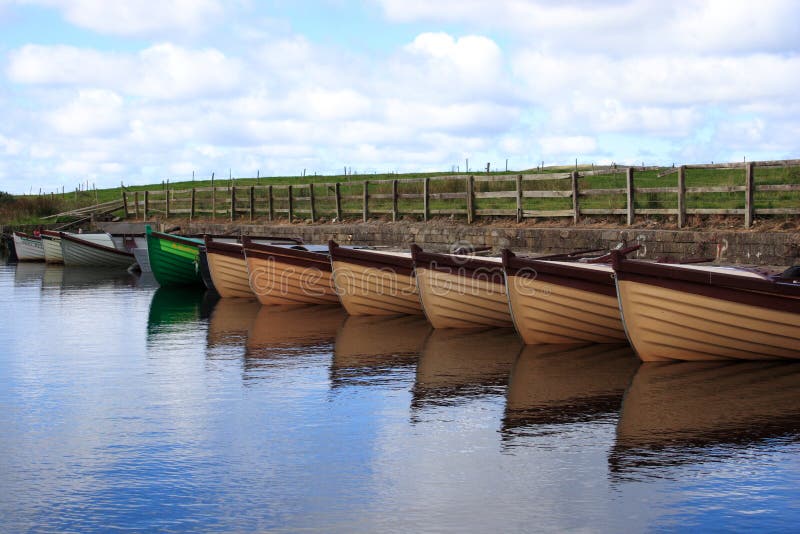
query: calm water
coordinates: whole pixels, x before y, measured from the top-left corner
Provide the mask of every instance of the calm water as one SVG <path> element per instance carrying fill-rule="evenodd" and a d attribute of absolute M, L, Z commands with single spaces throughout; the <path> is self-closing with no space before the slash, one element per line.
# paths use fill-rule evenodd
<path fill-rule="evenodd" d="M 800 521 L 800 365 L 774 363 L 641 365 L 627 347 L 529 347 L 523 350 L 513 332 L 431 332 L 422 319 L 347 318 L 340 309 L 267 309 L 248 302 L 217 301 L 200 292 L 159 289 L 135 276 L 29 264 L 0 266 L 0 531 L 301 531 L 638 531 L 683 528 L 793 530 Z"/>

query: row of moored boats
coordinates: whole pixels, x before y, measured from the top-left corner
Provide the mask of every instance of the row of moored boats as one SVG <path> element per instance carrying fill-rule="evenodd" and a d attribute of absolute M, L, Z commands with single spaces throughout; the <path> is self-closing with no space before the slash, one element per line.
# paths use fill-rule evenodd
<path fill-rule="evenodd" d="M 145 237 L 129 236 L 109 245 L 89 242 L 84 234 L 60 234 L 61 253 L 67 265 L 76 254 L 71 251 L 80 240 L 99 260 L 112 261 L 98 252 L 112 249 L 129 254 L 129 266 L 134 258 L 164 286 L 206 286 L 225 298 L 255 298 L 263 305 L 341 305 L 353 316 L 424 315 L 434 328 L 466 328 L 515 327 L 525 344 L 630 343 L 643 361 L 745 359 L 800 359 L 800 270 L 793 268 L 782 273 L 690 263 L 662 263 L 627 258 L 636 247 L 605 252 L 591 251 L 540 257 L 519 256 L 506 249 L 500 257 L 430 252 L 412 244 L 409 253 L 340 245 L 332 241 L 326 246 L 304 244 L 298 239 L 263 237 L 184 236 L 147 230 Z M 41 234 L 46 246 L 50 232 Z"/>

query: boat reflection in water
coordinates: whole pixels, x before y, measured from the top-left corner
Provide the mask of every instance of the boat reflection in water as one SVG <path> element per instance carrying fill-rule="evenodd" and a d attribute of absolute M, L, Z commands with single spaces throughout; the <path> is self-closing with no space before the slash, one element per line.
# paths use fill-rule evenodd
<path fill-rule="evenodd" d="M 424 345 L 417 367 L 416 382 L 413 392 L 412 409 L 419 409 L 429 405 L 451 405 L 469 398 L 490 394 L 503 394 L 511 368 L 522 347 L 522 343 L 513 329 L 488 328 L 483 330 L 467 329 L 438 329 L 431 332 Z"/>
<path fill-rule="evenodd" d="M 242 299 L 220 298 L 215 304 L 211 312 L 207 336 L 207 345 L 209 349 L 218 347 L 231 346 L 243 347 L 247 341 L 257 315 L 261 307 L 260 303 L 254 300 Z"/>
<path fill-rule="evenodd" d="M 304 306 L 262 306 L 258 312 L 247 340 L 245 370 L 252 370 L 277 365 L 281 367 L 292 367 L 305 365 L 299 356 L 325 354 L 329 356 L 338 329 L 346 316 L 345 311 L 339 306 L 318 305 Z"/>
<path fill-rule="evenodd" d="M 62 266 L 51 265 L 47 267 L 48 273 L 52 268 L 61 272 L 61 282 L 60 286 L 63 291 L 79 290 L 93 289 L 91 290 L 116 288 L 131 288 L 137 286 L 139 277 L 124 270 L 103 268 L 98 268 L 75 266 Z"/>
<path fill-rule="evenodd" d="M 170 286 L 168 287 L 160 287 L 153 293 L 148 316 L 148 344 L 153 341 L 152 336 L 169 335 L 176 333 L 196 333 L 199 322 L 208 319 L 215 303 L 219 298 L 214 292 L 202 291 L 192 287 Z M 168 344 L 171 338 L 161 340 Z"/>
<path fill-rule="evenodd" d="M 363 384 L 374 385 L 393 385 L 404 388 L 408 385 L 398 378 L 397 373 L 404 371 L 413 372 L 413 367 L 417 362 L 426 339 L 432 329 L 424 317 L 412 315 L 400 316 L 364 316 L 348 316 L 337 333 L 334 346 L 334 353 L 331 365 L 331 383 L 334 388 L 343 386 Z"/>
<path fill-rule="evenodd" d="M 527 435 L 539 434 L 544 430 L 538 425 L 556 425 L 591 422 L 611 418 L 616 419 L 626 389 L 640 364 L 633 350 L 626 344 L 585 344 L 581 345 L 526 345 L 512 368 L 503 423 L 503 439 L 508 440 Z"/>
<path fill-rule="evenodd" d="M 611 472 L 621 477 L 652 474 L 659 477 L 670 476 L 662 468 L 693 462 L 713 461 L 715 457 L 726 461 L 746 447 L 762 446 L 778 449 L 800 438 L 800 364 L 789 362 L 678 362 L 674 363 L 645 363 L 639 368 L 625 397 L 617 430 L 616 443 L 609 460 Z"/>
<path fill-rule="evenodd" d="M 24 287 L 37 286 L 41 284 L 46 268 L 46 264 L 43 262 L 20 262 L 14 265 L 14 282 L 15 286 Z"/>

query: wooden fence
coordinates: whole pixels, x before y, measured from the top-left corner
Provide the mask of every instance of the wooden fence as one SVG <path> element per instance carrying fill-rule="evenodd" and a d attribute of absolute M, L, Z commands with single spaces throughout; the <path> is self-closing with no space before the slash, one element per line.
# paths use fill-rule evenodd
<path fill-rule="evenodd" d="M 679 228 L 685 226 L 689 215 L 743 216 L 745 227 L 751 227 L 756 216 L 771 215 L 800 215 L 800 160 L 772 161 L 682 166 L 670 168 L 607 168 L 582 172 L 523 174 L 457 175 L 385 180 L 341 181 L 322 183 L 212 187 L 142 191 L 123 191 L 122 200 L 125 217 L 138 219 L 153 216 L 244 220 L 309 219 L 313 222 L 326 218 L 367 220 L 376 216 L 390 217 L 394 221 L 409 215 L 426 221 L 432 216 L 456 216 L 470 223 L 479 217 L 511 217 L 516 219 L 566 217 L 578 222 L 581 218 L 595 216 L 620 216 L 630 225 L 640 215 L 676 216 Z M 687 176 L 694 172 L 692 183 L 687 183 Z M 692 184 L 710 180 L 711 185 Z"/>

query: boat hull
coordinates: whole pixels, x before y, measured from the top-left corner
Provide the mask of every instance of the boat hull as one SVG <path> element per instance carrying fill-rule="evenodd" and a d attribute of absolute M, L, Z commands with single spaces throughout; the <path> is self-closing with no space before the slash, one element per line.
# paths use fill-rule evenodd
<path fill-rule="evenodd" d="M 619 280 L 618 284 L 619 298 L 629 339 L 642 361 L 682 360 L 691 361 L 736 359 L 751 360 L 778 359 L 800 359 L 800 314 L 750 305 L 627 280 Z"/>
<path fill-rule="evenodd" d="M 47 235 L 43 234 L 42 237 L 42 241 L 45 259 L 46 263 L 55 264 L 63 264 L 64 262 L 62 251 L 60 236 Z"/>
<path fill-rule="evenodd" d="M 243 249 L 240 245 L 231 244 L 217 245 L 209 241 L 206 245 L 206 257 L 214 289 L 224 298 L 256 298 L 250 286 L 248 270 Z"/>
<path fill-rule="evenodd" d="M 161 286 L 204 286 L 197 265 L 199 253 L 199 247 L 202 243 L 201 239 L 186 238 L 148 231 L 148 254 L 150 267 L 155 278 Z"/>
<path fill-rule="evenodd" d="M 620 314 L 612 268 L 603 264 L 576 264 L 531 260 L 513 257 L 508 257 L 504 260 L 509 304 L 515 327 L 526 344 L 625 343 L 626 338 Z"/>
<path fill-rule="evenodd" d="M 246 243 L 245 253 L 251 288 L 261 304 L 270 306 L 332 304 L 339 304 L 339 298 L 336 293 L 332 277 L 330 262 L 327 255 L 275 246 Z"/>
<path fill-rule="evenodd" d="M 17 257 L 19 261 L 44 261 L 45 259 L 43 243 L 41 238 L 27 235 L 22 233 L 14 232 L 13 235 L 13 239 Z"/>
<path fill-rule="evenodd" d="M 414 244 L 412 251 L 415 263 L 415 274 L 421 302 L 426 317 L 434 328 L 462 328 L 513 327 L 506 291 L 503 272 L 499 259 L 477 258 L 424 252 Z"/>
<path fill-rule="evenodd" d="M 423 314 L 413 269 L 413 261 L 410 254 L 394 253 L 352 249 L 343 249 L 331 243 L 330 248 L 334 282 L 341 304 L 350 315 L 363 316 L 418 315 Z"/>
<path fill-rule="evenodd" d="M 119 268 L 126 269 L 134 265 L 136 262 L 133 254 L 105 246 L 90 242 L 66 235 L 63 235 L 61 239 L 62 256 L 66 266 L 100 267 L 109 268 Z"/>
<path fill-rule="evenodd" d="M 619 301 L 627 336 L 642 361 L 682 360 L 693 361 L 734 359 L 739 360 L 800 359 L 800 286 L 748 271 L 714 267 L 668 266 L 618 258 L 614 260 Z"/>

